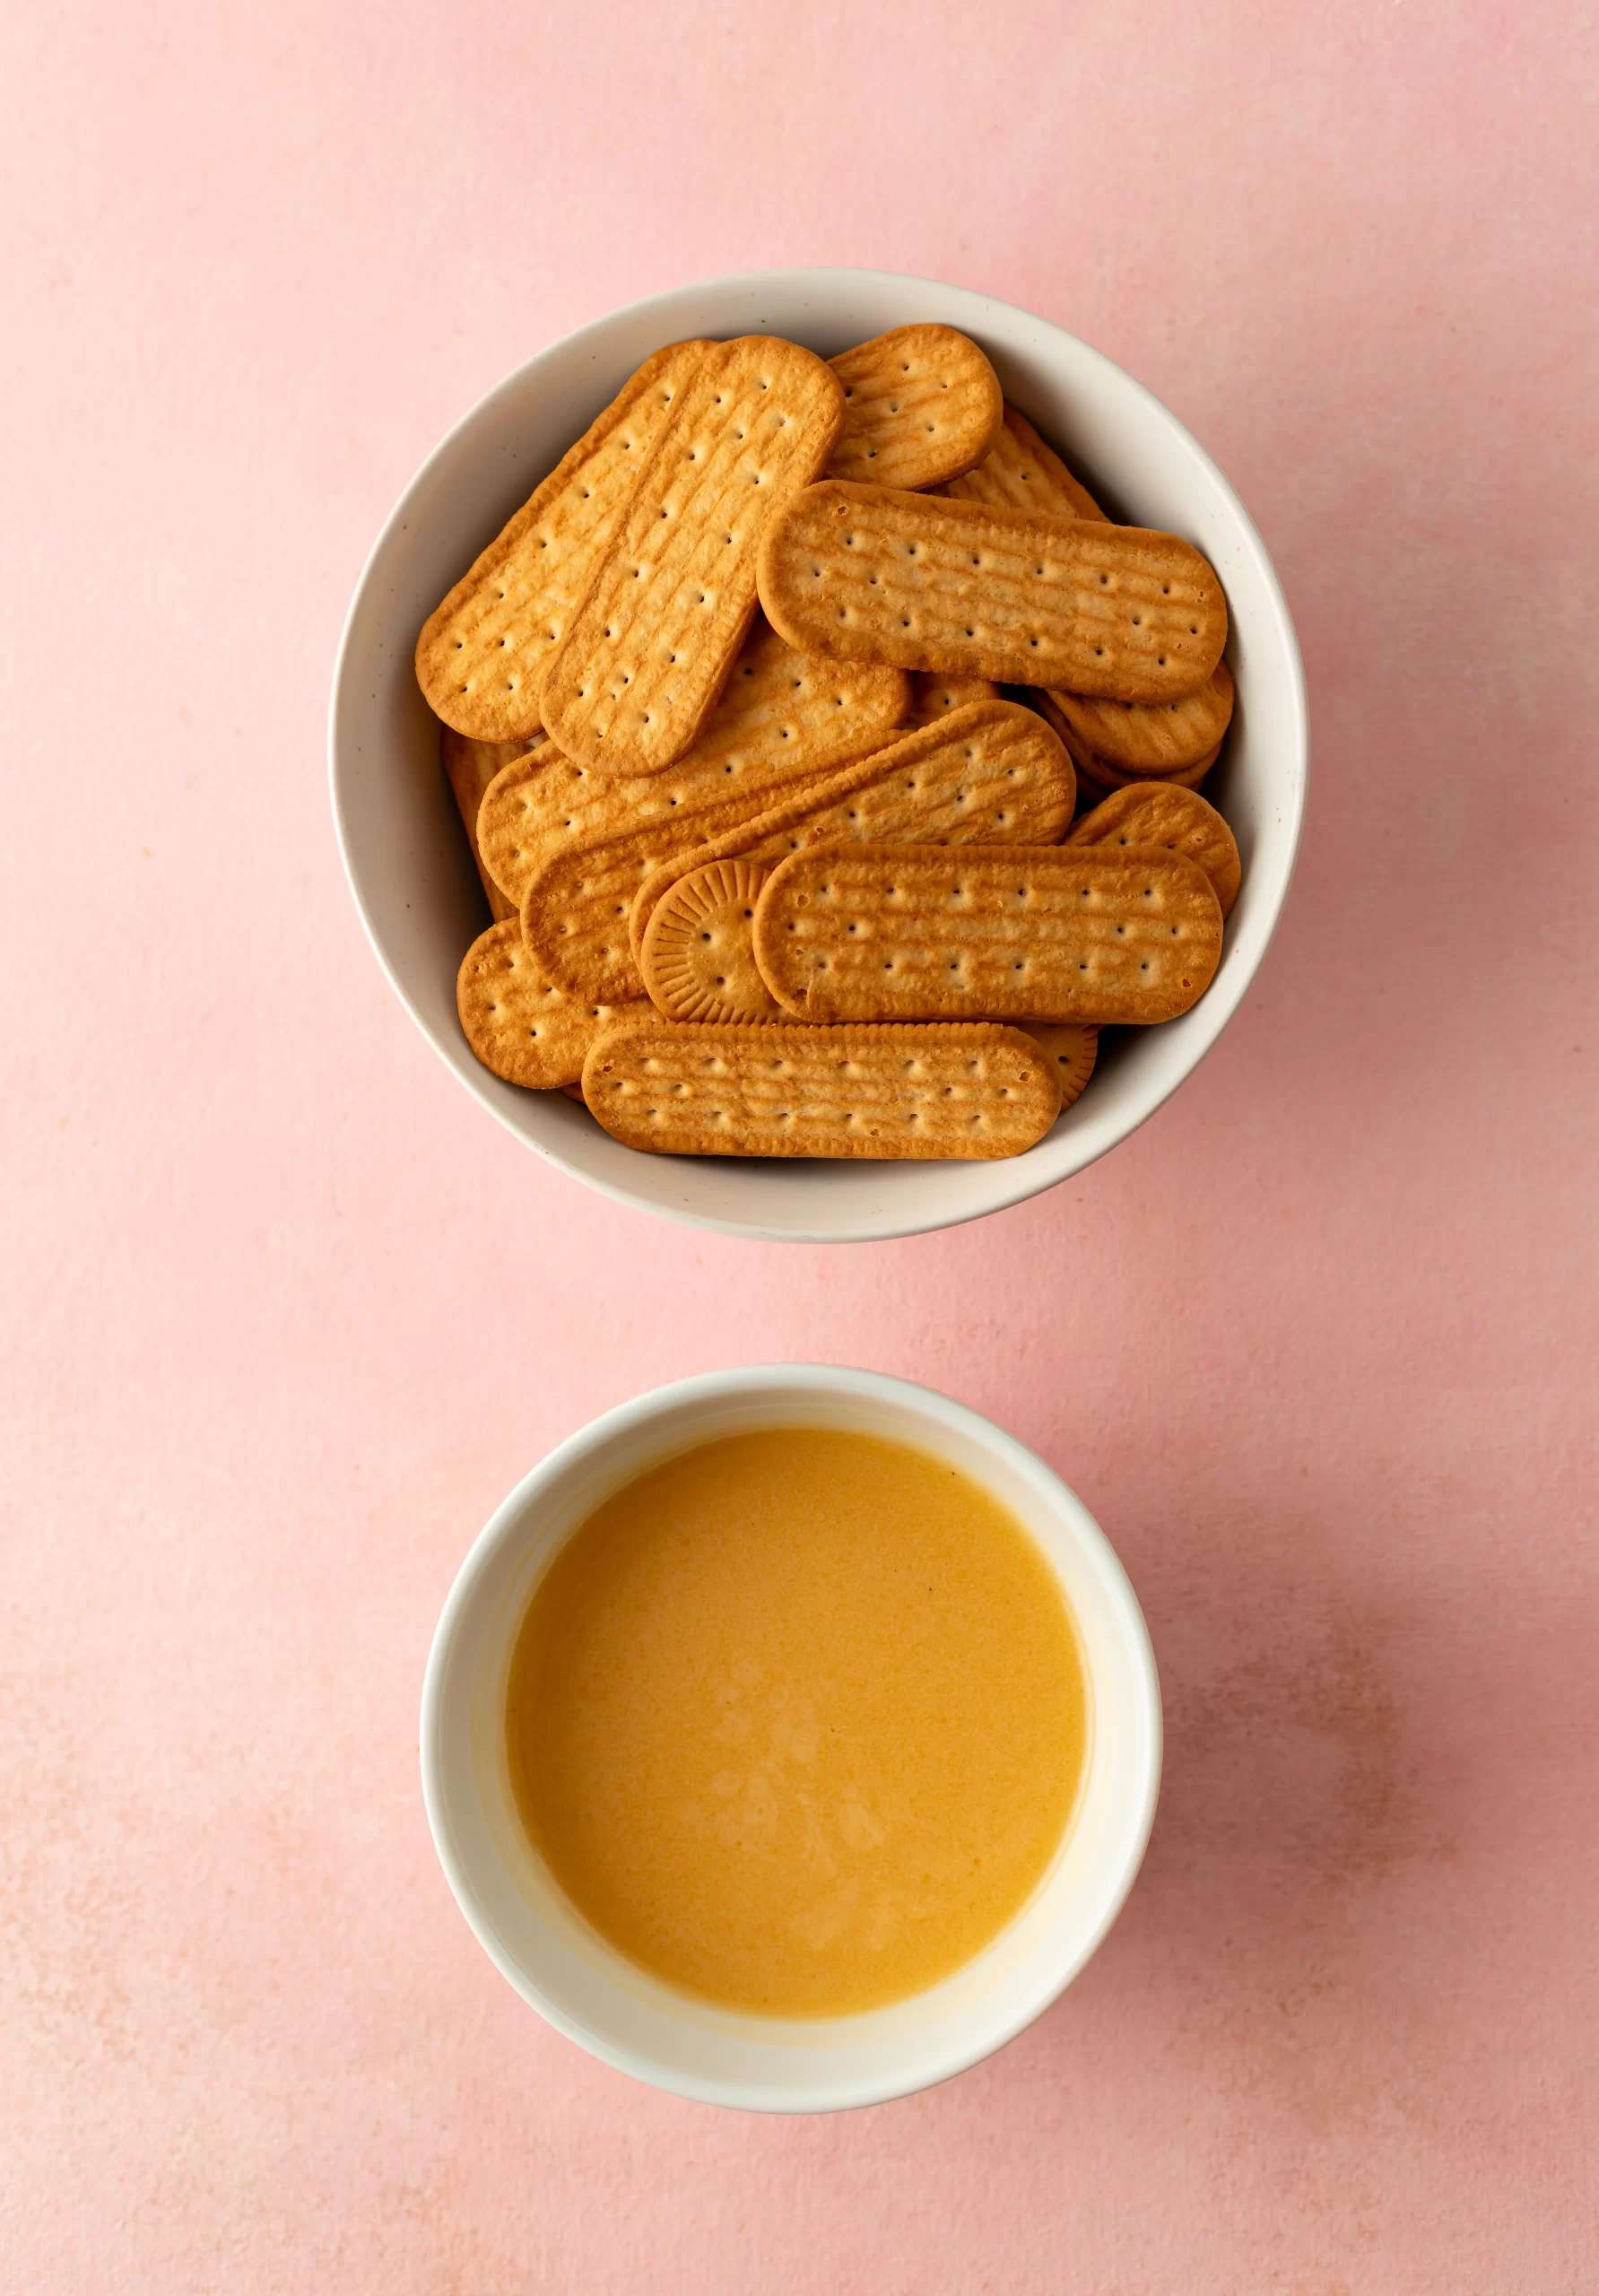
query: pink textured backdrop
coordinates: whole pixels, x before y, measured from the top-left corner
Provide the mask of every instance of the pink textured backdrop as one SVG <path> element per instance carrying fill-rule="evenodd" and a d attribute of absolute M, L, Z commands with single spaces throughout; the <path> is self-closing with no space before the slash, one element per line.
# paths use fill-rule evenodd
<path fill-rule="evenodd" d="M 4 848 L 6 1011 L 3 1949 L 5 2279 L 37 2296 L 96 2292 L 784 2292 L 1564 2296 L 1598 2283 L 1595 1481 L 1593 859 L 1597 60 L 1590 10 L 1420 0 L 955 7 L 343 4 L 12 5 L 0 21 L 10 340 L 1 372 L 12 686 Z M 458 1091 L 386 991 L 342 886 L 324 791 L 323 711 L 342 612 L 392 498 L 448 423 L 533 349 L 612 305 L 697 274 L 804 261 L 878 265 L 985 287 L 1074 328 L 1148 381 L 1213 450 L 1259 520 L 1299 620 L 1316 725 L 1311 825 L 1287 919 L 1247 1009 L 1191 1086 L 1115 1157 L 1041 1202 L 947 1237 L 845 1251 L 751 1248 L 648 1223 L 547 1174 Z M 491 1506 L 554 1439 L 645 1385 L 766 1356 L 851 1360 L 942 1385 L 1035 1443 L 1099 1512 L 1147 1605 L 1169 1698 L 1169 1772 L 1148 1867 L 1121 1926 L 1078 1986 L 1008 2052 L 933 2095 L 832 2122 L 776 2124 L 678 2104 L 596 2067 L 522 2009 L 473 1944 L 431 1857 L 416 1783 L 415 1704 L 428 1635 L 456 1563 Z"/>

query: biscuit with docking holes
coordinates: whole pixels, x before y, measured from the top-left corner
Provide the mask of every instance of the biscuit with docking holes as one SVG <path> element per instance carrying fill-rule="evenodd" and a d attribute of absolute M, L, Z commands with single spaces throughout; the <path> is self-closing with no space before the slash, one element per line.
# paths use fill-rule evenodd
<path fill-rule="evenodd" d="M 538 691 L 544 666 L 576 610 L 681 387 L 713 345 L 705 340 L 665 346 L 642 365 L 444 599 L 422 628 L 416 649 L 416 675 L 430 705 L 446 723 L 472 738 L 494 742 L 525 738 L 540 728 Z"/>
<path fill-rule="evenodd" d="M 1177 786 L 1197 789 L 1219 757 L 1221 744 L 1190 766 L 1174 770 L 1162 776 L 1130 774 L 1102 759 L 1082 742 L 1060 709 L 1055 695 L 1035 689 L 1030 698 L 1031 707 L 1047 721 L 1071 756 L 1079 778 L 1079 800 L 1093 804 L 1119 788 L 1158 779 Z"/>
<path fill-rule="evenodd" d="M 682 758 L 699 737 L 743 647 L 756 604 L 756 551 L 773 512 L 825 467 L 843 425 L 845 399 L 838 378 L 813 352 L 778 338 L 749 336 L 712 346 L 678 391 L 626 507 L 598 561 L 588 589 L 547 662 L 539 695 L 542 722 L 565 754 L 600 770 L 634 775 L 665 770 Z"/>
<path fill-rule="evenodd" d="M 950 497 L 1021 509 L 1037 509 L 1052 516 L 1073 517 L 1111 524 L 1091 493 L 1019 411 L 1006 404 L 1002 426 L 985 461 L 963 476 L 950 483 L 944 490 Z"/>
<path fill-rule="evenodd" d="M 1193 546 L 1170 535 L 829 479 L 799 491 L 769 519 L 759 549 L 760 593 L 768 617 L 792 645 L 840 659 L 881 661 L 910 670 L 978 676 L 1138 702 L 1167 701 L 1203 687 L 1220 661 L 1227 633 L 1226 601 L 1213 570 Z"/>
<path fill-rule="evenodd" d="M 1060 1108 L 1056 1063 L 1021 1031 L 1002 1026 L 839 1028 L 702 1026 L 656 1020 L 620 1024 L 596 1040 L 585 1063 L 582 1087 L 589 1109 L 607 1132 L 633 1148 L 665 1153 L 891 1159 L 990 1159 L 1023 1152 L 1047 1133 Z"/>
<path fill-rule="evenodd" d="M 636 961 L 640 957 L 653 908 L 676 877 L 713 862 L 737 857 L 771 865 L 808 844 L 837 840 L 1045 844 L 1059 839 L 1069 824 L 1075 798 L 1075 776 L 1065 750 L 1025 708 L 998 700 L 972 704 L 902 738 L 873 756 L 785 799 L 767 813 L 666 862 L 641 883 L 632 904 L 630 940 Z"/>
<path fill-rule="evenodd" d="M 1171 850 L 1196 862 L 1212 882 L 1223 918 L 1231 911 L 1241 883 L 1241 864 L 1236 841 L 1224 818 L 1197 793 L 1169 783 L 1143 783 L 1114 793 L 1074 822 L 1065 841 L 1068 848 L 1109 845 Z"/>
<path fill-rule="evenodd" d="M 533 744 L 520 741 L 500 744 L 474 740 L 442 724 L 440 729 L 440 759 L 459 809 L 475 865 L 496 922 L 517 914 L 516 903 L 508 898 L 483 860 L 478 832 L 478 818 L 482 798 L 491 782 L 506 765 L 530 753 L 530 749 L 544 745 L 543 734 L 533 736 Z"/>
<path fill-rule="evenodd" d="M 640 954 L 639 968 L 650 1000 L 665 1017 L 678 1021 L 753 1024 L 787 1017 L 766 987 L 754 960 L 751 932 L 756 900 L 769 873 L 746 860 L 715 862 L 678 877 L 655 906 Z"/>
<path fill-rule="evenodd" d="M 1082 740 L 1084 748 L 1127 771 L 1145 770 L 1162 774 L 1192 764 L 1218 747 L 1232 715 L 1233 688 L 1225 663 L 1219 663 L 1209 683 L 1195 694 L 1178 701 L 1151 705 L 1101 700 L 1063 691 L 1051 697 Z M 983 465 L 943 491 L 950 496 L 1016 508 L 1037 507 L 1053 513 L 1109 523 L 1099 504 L 1017 409 L 1006 405 L 1004 430 Z"/>
<path fill-rule="evenodd" d="M 1152 1024 L 1186 1013 L 1208 987 L 1221 957 L 1222 919 L 1214 890 L 1199 865 L 1169 851 L 1112 848 L 843 845 L 809 848 L 777 865 L 760 893 L 752 926 L 757 963 L 774 996 L 797 1018 L 822 1023 L 978 1018 Z"/>
<path fill-rule="evenodd" d="M 1004 405 L 998 379 L 986 354 L 968 336 L 941 324 L 903 326 L 839 355 L 830 363 L 845 392 L 845 425 L 826 469 L 830 476 L 914 489 L 934 486 L 969 471 L 987 456 L 1000 428 Z"/>
<path fill-rule="evenodd" d="M 1217 752 L 1230 723 L 1234 704 L 1234 684 L 1225 662 L 1221 662 L 1198 693 L 1160 705 L 1131 705 L 1058 691 L 1050 695 L 1062 718 L 1090 752 L 1122 772 L 1165 778 Z"/>
<path fill-rule="evenodd" d="M 998 685 L 991 680 L 924 673 L 912 675 L 911 683 L 910 718 L 918 725 L 933 722 L 951 711 L 978 700 L 1000 698 Z"/>
<path fill-rule="evenodd" d="M 478 1060 L 504 1081 L 534 1089 L 561 1089 L 578 1081 L 588 1048 L 612 1022 L 633 1018 L 650 1010 L 643 1002 L 614 1007 L 595 1006 L 569 996 L 543 975 L 523 944 L 519 921 L 515 918 L 496 923 L 471 944 L 457 976 L 457 1012 L 468 1043 Z"/>
<path fill-rule="evenodd" d="M 1018 1024 L 1055 1062 L 1060 1083 L 1062 1109 L 1069 1107 L 1079 1098 L 1091 1079 L 1097 1057 L 1099 1029 L 1087 1023 L 1030 1022 Z"/>
<path fill-rule="evenodd" d="M 490 787 L 479 814 L 478 837 L 484 866 L 517 905 L 535 868 L 580 837 L 617 832 L 653 818 L 691 817 L 696 809 L 735 796 L 752 799 L 749 811 L 760 811 L 815 772 L 830 770 L 881 747 L 905 716 L 909 683 L 904 673 L 837 664 L 794 653 L 760 618 L 700 738 L 676 767 L 658 775 L 626 777 L 598 773 L 562 756 L 552 745 L 540 753 L 547 763 L 518 760 Z"/>

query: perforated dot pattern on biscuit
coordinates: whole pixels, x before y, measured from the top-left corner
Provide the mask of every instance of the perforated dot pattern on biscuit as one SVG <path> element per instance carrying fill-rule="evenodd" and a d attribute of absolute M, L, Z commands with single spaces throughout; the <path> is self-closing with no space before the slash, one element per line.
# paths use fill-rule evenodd
<path fill-rule="evenodd" d="M 621 1025 L 597 1040 L 585 1066 L 585 1093 L 599 1121 L 629 1144 L 660 1152 L 862 1158 L 991 1157 L 1021 1152 L 1047 1132 L 1061 1104 L 1057 1065 L 1022 1032 L 1001 1027 L 814 1030 L 792 1026 L 703 1028 L 665 1022 Z"/>
<path fill-rule="evenodd" d="M 823 1022 L 979 1017 L 1149 1023 L 1177 1016 L 1202 995 L 1221 957 L 1221 918 L 1215 893 L 1196 864 L 1169 852 L 1115 847 L 1069 848 L 969 847 L 958 856 L 926 846 L 839 846 L 803 851 L 775 868 L 758 904 L 754 929 L 756 959 L 772 993 L 795 1016 Z"/>

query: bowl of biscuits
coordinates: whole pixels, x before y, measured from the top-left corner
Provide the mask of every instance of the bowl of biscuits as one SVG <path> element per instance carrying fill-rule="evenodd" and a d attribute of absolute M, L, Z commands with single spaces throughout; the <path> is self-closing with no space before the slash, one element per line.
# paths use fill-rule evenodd
<path fill-rule="evenodd" d="M 1220 471 L 1161 404 L 1100 353 L 1043 319 L 966 290 L 865 271 L 790 271 L 715 281 L 631 305 L 540 352 L 467 413 L 416 474 L 379 535 L 352 601 L 334 680 L 329 745 L 335 821 L 356 907 L 394 990 L 466 1088 L 543 1158 L 613 1198 L 700 1227 L 772 1240 L 873 1240 L 960 1223 L 1052 1187 L 1126 1138 L 1193 1071 L 1240 1003 L 1269 944 L 1291 876 L 1308 766 L 1304 683 L 1291 621 L 1263 544 Z"/>

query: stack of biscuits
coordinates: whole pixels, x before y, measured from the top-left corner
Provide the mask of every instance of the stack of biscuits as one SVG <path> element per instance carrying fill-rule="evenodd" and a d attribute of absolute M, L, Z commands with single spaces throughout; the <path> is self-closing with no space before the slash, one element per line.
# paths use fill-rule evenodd
<path fill-rule="evenodd" d="M 983 351 L 949 327 L 902 326 L 830 361 L 778 337 L 673 344 L 648 359 L 427 621 L 416 665 L 495 922 L 467 950 L 457 981 L 460 1022 L 478 1059 L 508 1083 L 578 1096 L 619 1141 L 654 1152 L 870 1158 L 995 1157 L 1025 1152 L 1089 1083 L 1101 1025 L 1156 1025 L 1189 1009 L 1214 977 L 1240 864 L 1228 825 L 1199 793 L 1232 716 L 1225 597 L 1207 561 L 1177 536 L 1116 525 L 1003 393 Z"/>

